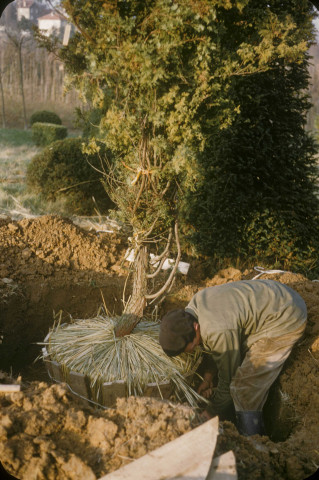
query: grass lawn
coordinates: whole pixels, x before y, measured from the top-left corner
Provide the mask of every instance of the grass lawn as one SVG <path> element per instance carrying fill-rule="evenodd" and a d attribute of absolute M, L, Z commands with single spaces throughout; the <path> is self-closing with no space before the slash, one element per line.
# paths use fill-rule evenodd
<path fill-rule="evenodd" d="M 27 165 L 35 154 L 41 150 L 33 144 L 31 131 L 12 129 L 0 129 L 0 182 L 2 185 L 8 183 L 22 183 L 26 174 Z"/>
<path fill-rule="evenodd" d="M 39 152 L 40 148 L 35 146 L 32 140 L 32 134 L 31 130 L 8 129 L 0 129 L 0 213 L 8 215 L 15 218 L 18 211 L 33 214 L 37 209 L 37 204 L 40 203 L 36 195 L 26 192 L 25 177 L 28 164 L 35 154 Z"/>
<path fill-rule="evenodd" d="M 16 147 L 26 145 L 34 145 L 32 139 L 32 134 L 31 130 L 8 129 L 3 129 L 3 127 L 0 131 L 0 146 L 11 146 Z"/>

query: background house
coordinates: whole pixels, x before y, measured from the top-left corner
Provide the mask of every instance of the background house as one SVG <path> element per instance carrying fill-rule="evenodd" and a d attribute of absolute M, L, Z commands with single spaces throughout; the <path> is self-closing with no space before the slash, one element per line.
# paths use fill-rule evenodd
<path fill-rule="evenodd" d="M 36 1 L 32 0 L 18 0 L 17 5 L 17 20 L 20 21 L 24 18 L 28 20 L 35 21 L 37 18 L 40 12 L 40 7 Z"/>
<path fill-rule="evenodd" d="M 65 27 L 66 23 L 67 23 L 65 19 L 60 15 L 56 12 L 52 11 L 51 12 L 45 15 L 38 18 L 38 26 L 41 31 L 46 35 L 49 35 L 55 32 L 57 33 L 62 31 Z"/>

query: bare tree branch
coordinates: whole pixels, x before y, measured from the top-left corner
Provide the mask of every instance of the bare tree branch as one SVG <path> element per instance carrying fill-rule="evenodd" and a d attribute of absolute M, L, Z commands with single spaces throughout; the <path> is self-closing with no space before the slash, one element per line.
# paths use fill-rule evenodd
<path fill-rule="evenodd" d="M 159 273 L 160 272 L 163 265 L 168 256 L 168 254 L 171 242 L 172 235 L 172 231 L 170 231 L 169 237 L 168 237 L 166 246 L 163 252 L 158 256 L 154 258 L 155 261 L 159 261 L 159 264 L 155 271 L 151 274 L 149 274 L 145 277 L 148 279 L 151 279 L 156 277 Z"/>
<path fill-rule="evenodd" d="M 166 292 L 169 287 L 170 287 L 171 283 L 174 279 L 178 266 L 181 256 L 181 249 L 179 240 L 178 229 L 178 224 L 176 221 L 174 230 L 175 232 L 175 239 L 177 247 L 177 254 L 174 267 L 173 268 L 166 282 L 162 288 L 157 292 L 153 294 L 147 295 L 145 295 L 145 299 L 148 300 L 156 299 Z"/>
<path fill-rule="evenodd" d="M 145 185 L 145 175 L 142 175 L 141 185 L 137 196 L 135 204 L 133 209 L 132 216 L 134 216 L 136 211 L 137 210 L 140 199 Z"/>

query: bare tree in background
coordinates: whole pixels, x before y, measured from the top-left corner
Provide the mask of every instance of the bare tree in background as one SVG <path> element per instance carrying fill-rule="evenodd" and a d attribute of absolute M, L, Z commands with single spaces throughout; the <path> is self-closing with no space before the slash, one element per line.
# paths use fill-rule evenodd
<path fill-rule="evenodd" d="M 27 129 L 28 124 L 27 123 L 27 118 L 25 96 L 24 89 L 23 66 L 23 61 L 22 56 L 23 45 L 30 41 L 30 36 L 29 32 L 22 31 L 16 30 L 12 30 L 6 29 L 6 35 L 10 42 L 14 47 L 17 53 L 18 58 L 19 72 L 19 80 L 20 90 L 22 102 L 23 111 L 24 129 Z"/>
<path fill-rule="evenodd" d="M 4 72 L 5 74 L 6 69 L 1 70 L 0 68 L 0 89 L 2 105 L 2 128 L 6 128 L 6 124 L 5 105 L 5 101 L 3 83 L 2 79 L 3 77 Z"/>

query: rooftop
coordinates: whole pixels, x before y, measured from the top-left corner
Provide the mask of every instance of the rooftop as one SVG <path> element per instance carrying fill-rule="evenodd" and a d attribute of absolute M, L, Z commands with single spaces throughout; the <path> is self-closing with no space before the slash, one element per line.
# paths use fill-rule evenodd
<path fill-rule="evenodd" d="M 63 20 L 63 16 L 53 11 L 50 12 L 50 13 L 40 17 L 38 17 L 38 20 Z"/>
<path fill-rule="evenodd" d="M 17 3 L 17 7 L 20 8 L 29 8 L 35 3 L 34 0 L 19 0 Z"/>

